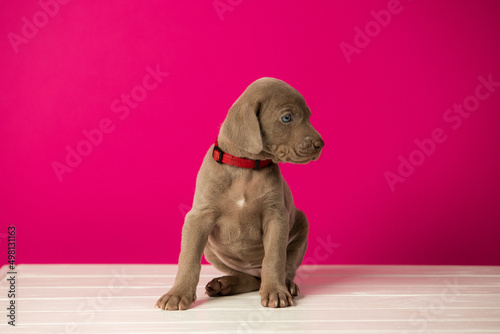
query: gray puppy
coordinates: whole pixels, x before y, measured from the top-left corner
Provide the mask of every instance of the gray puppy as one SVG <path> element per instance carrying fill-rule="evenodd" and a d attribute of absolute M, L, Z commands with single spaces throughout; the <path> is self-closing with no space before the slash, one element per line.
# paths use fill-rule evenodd
<path fill-rule="evenodd" d="M 219 133 L 216 144 L 211 146 L 204 159 L 197 177 L 193 206 L 186 216 L 183 227 L 178 272 L 173 287 L 157 301 L 156 307 L 165 310 L 186 310 L 196 299 L 196 288 L 199 281 L 201 257 L 203 253 L 208 261 L 227 275 L 213 279 L 206 285 L 206 293 L 210 296 L 221 296 L 259 290 L 263 307 L 285 307 L 293 305 L 293 297 L 299 294 L 298 286 L 293 282 L 296 271 L 303 259 L 307 246 L 308 222 L 304 213 L 295 207 L 290 189 L 281 174 L 278 162 L 305 163 L 318 159 L 324 144 L 320 135 L 311 125 L 309 120 L 311 113 L 300 93 L 283 81 L 271 78 L 262 78 L 250 84 L 230 109 Z"/>

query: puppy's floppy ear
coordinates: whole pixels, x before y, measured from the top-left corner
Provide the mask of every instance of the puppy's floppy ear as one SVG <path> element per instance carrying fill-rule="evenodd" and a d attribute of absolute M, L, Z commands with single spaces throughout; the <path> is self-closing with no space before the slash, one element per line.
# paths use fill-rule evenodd
<path fill-rule="evenodd" d="M 245 98 L 245 94 L 243 94 L 233 105 L 230 109 L 219 133 L 233 144 L 246 151 L 252 154 L 257 154 L 261 152 L 263 148 L 262 137 L 260 129 L 259 117 L 261 105 L 259 101 Z"/>

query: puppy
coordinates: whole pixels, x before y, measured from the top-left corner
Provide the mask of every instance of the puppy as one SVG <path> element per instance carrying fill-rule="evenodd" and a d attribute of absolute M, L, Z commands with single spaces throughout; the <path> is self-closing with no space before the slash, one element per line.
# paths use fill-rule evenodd
<path fill-rule="evenodd" d="M 177 277 L 171 289 L 157 301 L 156 306 L 163 310 L 186 310 L 196 299 L 196 292 L 201 267 L 200 263 L 202 254 L 215 267 L 228 275 L 215 278 L 206 285 L 206 293 L 210 296 L 222 296 L 260 290 L 261 306 L 274 308 L 293 306 L 293 297 L 299 295 L 299 288 L 293 281 L 297 270 L 303 259 L 307 247 L 308 225 L 306 215 L 295 207 L 290 189 L 280 172 L 279 161 L 303 164 L 319 158 L 324 143 L 320 135 L 310 124 L 311 112 L 301 94 L 285 82 L 272 78 L 261 78 L 250 85 L 231 107 L 217 137 L 216 144 L 212 145 L 205 156 L 197 177 L 195 194 L 192 208 L 186 216 L 182 231 L 182 238 Z"/>

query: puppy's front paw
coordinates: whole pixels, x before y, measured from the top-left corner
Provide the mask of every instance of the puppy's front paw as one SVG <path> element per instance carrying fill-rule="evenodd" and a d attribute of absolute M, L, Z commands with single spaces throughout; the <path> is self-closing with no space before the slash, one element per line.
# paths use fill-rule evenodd
<path fill-rule="evenodd" d="M 286 286 L 275 288 L 261 288 L 260 292 L 261 298 L 261 304 L 265 307 L 278 308 L 282 307 L 293 306 L 293 299 Z"/>
<path fill-rule="evenodd" d="M 175 289 L 171 289 L 171 290 L 159 298 L 156 304 L 156 307 L 162 310 L 184 310 L 188 309 L 191 304 L 196 300 L 196 296 L 195 292 L 185 292 Z"/>

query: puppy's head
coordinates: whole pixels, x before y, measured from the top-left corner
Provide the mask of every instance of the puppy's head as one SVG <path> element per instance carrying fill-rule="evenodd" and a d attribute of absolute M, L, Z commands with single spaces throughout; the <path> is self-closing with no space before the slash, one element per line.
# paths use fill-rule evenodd
<path fill-rule="evenodd" d="M 272 78 L 261 78 L 251 84 L 236 101 L 230 109 L 226 118 L 221 128 L 220 135 L 245 152 L 251 157 L 256 156 L 270 158 L 275 162 L 307 163 L 318 159 L 324 144 L 320 135 L 312 126 L 309 120 L 311 113 L 301 94 L 288 84 L 280 80 Z"/>

